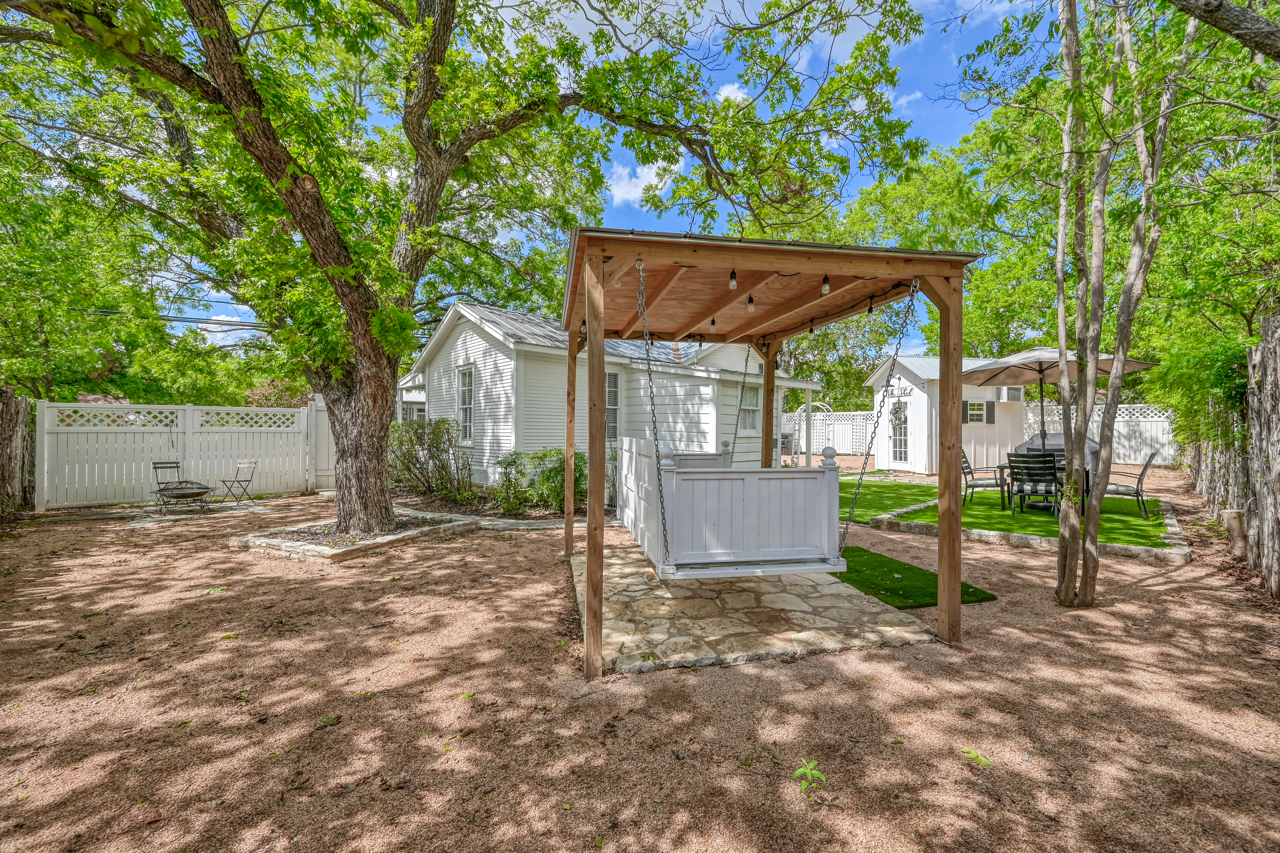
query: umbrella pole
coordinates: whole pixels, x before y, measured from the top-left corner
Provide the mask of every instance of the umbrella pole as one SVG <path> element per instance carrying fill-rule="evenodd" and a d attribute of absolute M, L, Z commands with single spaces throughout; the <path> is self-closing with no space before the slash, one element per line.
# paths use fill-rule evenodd
<path fill-rule="evenodd" d="M 1041 448 L 1042 452 L 1046 450 L 1046 439 L 1047 435 L 1045 422 L 1044 399 L 1044 372 L 1042 369 L 1039 373 L 1039 386 L 1040 398 L 1039 402 L 1041 426 L 1040 434 L 1041 440 Z"/>

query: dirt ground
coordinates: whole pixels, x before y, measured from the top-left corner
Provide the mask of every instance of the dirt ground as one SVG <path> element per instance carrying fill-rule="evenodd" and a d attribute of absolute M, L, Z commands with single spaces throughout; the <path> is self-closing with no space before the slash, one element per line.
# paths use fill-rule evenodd
<path fill-rule="evenodd" d="M 126 519 L 79 519 L 76 514 L 19 525 L 0 538 L 0 756 L 0 851 L 47 851 L 586 851 L 1259 851 L 1280 849 L 1280 618 L 1242 582 L 1180 475 L 1161 472 L 1158 485 L 1178 504 L 1198 555 L 1194 564 L 1170 568 L 1108 558 L 1100 581 L 1101 607 L 1073 612 L 1052 605 L 1052 556 L 965 542 L 965 577 L 1001 598 L 964 609 L 964 643 L 857 652 L 584 682 L 560 532 L 478 532 L 450 542 L 417 544 L 334 568 L 227 550 L 228 536 L 329 517 L 334 506 L 311 498 L 275 501 L 291 513 L 222 515 L 129 530 Z M 936 540 L 858 528 L 857 544 L 933 568 Z M 812 760 L 827 782 L 809 801 L 790 774 Z M 973 765 L 961 750 L 978 750 L 991 766 Z M 625 530 L 608 529 L 609 544 L 624 544 Z"/>

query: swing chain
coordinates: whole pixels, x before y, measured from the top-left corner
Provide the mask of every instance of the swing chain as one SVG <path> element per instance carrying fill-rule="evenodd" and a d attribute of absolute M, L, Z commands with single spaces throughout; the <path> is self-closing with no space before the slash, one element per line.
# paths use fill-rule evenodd
<path fill-rule="evenodd" d="M 648 325 L 643 261 L 637 259 L 636 267 L 639 271 L 639 287 L 637 293 L 637 303 L 638 313 L 642 321 L 645 352 L 645 362 L 649 391 L 652 432 L 654 443 L 654 454 L 657 477 L 656 483 L 659 507 L 659 515 L 663 549 L 663 563 L 670 561 L 661 461 L 658 439 L 658 430 L 651 350 L 652 344 Z"/>
<path fill-rule="evenodd" d="M 907 306 L 885 377 L 880 400 L 877 407 L 870 434 L 864 454 L 861 468 L 848 514 L 842 529 L 838 551 L 843 554 L 848 533 L 860 495 L 867 466 L 883 411 L 888 398 L 888 392 L 903 341 L 914 316 L 914 304 L 920 288 L 919 278 L 915 278 L 912 282 Z"/>

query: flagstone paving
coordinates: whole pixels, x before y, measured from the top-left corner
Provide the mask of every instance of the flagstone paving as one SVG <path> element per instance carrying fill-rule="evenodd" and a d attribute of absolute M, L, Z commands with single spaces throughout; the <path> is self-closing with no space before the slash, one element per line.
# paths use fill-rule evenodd
<path fill-rule="evenodd" d="M 865 594 L 827 574 L 796 574 L 780 576 L 661 581 L 639 548 L 606 550 L 604 558 L 603 649 L 604 667 L 619 672 L 647 672 L 662 668 L 734 664 L 757 659 L 785 657 L 849 649 L 933 642 L 935 630 L 918 619 Z M 584 554 L 577 554 L 571 561 L 580 614 L 585 596 Z"/>

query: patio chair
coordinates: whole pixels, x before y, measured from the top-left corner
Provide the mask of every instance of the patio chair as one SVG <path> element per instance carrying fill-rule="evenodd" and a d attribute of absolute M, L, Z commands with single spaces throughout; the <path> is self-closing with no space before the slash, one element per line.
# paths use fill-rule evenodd
<path fill-rule="evenodd" d="M 1158 452 L 1152 451 L 1148 457 L 1140 473 L 1136 475 L 1128 472 L 1112 471 L 1110 477 L 1130 478 L 1134 482 L 1109 482 L 1106 491 L 1106 495 L 1114 495 L 1134 498 L 1137 502 L 1142 516 L 1145 520 L 1149 515 L 1144 487 L 1145 478 Z"/>
<path fill-rule="evenodd" d="M 233 500 L 237 505 L 244 501 L 252 502 L 248 491 L 258 464 L 257 460 L 238 460 L 234 478 L 220 480 L 225 492 L 221 500 L 222 504 L 229 500 Z"/>
<path fill-rule="evenodd" d="M 1005 508 L 1005 496 L 1003 476 L 998 468 L 994 467 L 972 468 L 964 450 L 962 448 L 962 471 L 964 478 L 962 497 L 962 505 L 966 499 L 972 502 L 974 492 L 978 489 L 996 488 L 1000 491 L 1001 503 L 1001 510 Z M 995 476 L 975 476 L 979 474 L 987 475 L 992 474 Z"/>
<path fill-rule="evenodd" d="M 1046 501 L 1052 501 L 1055 516 L 1059 511 L 1061 488 L 1056 460 L 1053 453 L 1023 453 L 1009 452 L 1008 457 L 1010 474 L 1008 483 L 1011 513 L 1021 510 L 1025 513 L 1025 501 L 1028 496 L 1039 497 Z"/>
<path fill-rule="evenodd" d="M 161 514 L 166 514 L 170 507 L 179 505 L 188 506 L 197 506 L 202 509 L 208 509 L 207 496 L 215 489 L 202 483 L 183 479 L 180 462 L 174 461 L 152 462 L 153 471 L 156 477 L 157 487 L 153 492 L 156 496 L 156 506 Z"/>

